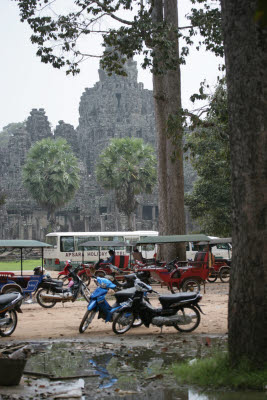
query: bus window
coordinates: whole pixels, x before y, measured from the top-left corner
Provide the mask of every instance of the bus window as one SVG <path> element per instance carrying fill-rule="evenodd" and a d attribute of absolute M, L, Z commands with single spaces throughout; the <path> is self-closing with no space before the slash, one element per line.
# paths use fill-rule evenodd
<path fill-rule="evenodd" d="M 124 241 L 124 237 L 122 236 L 104 236 L 99 240 L 106 241 L 111 241 L 122 242 Z M 104 250 L 109 250 L 110 247 L 103 247 L 102 245 L 101 249 Z M 124 247 L 116 247 L 116 250 L 124 250 Z"/>
<path fill-rule="evenodd" d="M 230 247 L 228 243 L 219 243 L 216 245 L 217 249 L 228 250 L 230 249 Z"/>
<path fill-rule="evenodd" d="M 55 248 L 57 248 L 57 236 L 47 236 L 46 239 L 46 243 L 51 245 Z"/>
<path fill-rule="evenodd" d="M 75 238 L 76 240 L 77 249 L 79 250 L 83 250 L 83 247 L 82 244 L 87 242 L 90 241 L 98 241 L 99 239 L 99 237 L 95 236 L 79 236 Z M 89 250 L 94 250 L 99 249 L 94 246 L 86 246 L 88 247 L 84 247 L 84 250 L 88 251 Z"/>
<path fill-rule="evenodd" d="M 186 244 L 186 251 L 189 251 L 190 250 L 189 243 L 188 241 Z"/>
<path fill-rule="evenodd" d="M 60 239 L 60 251 L 65 252 L 74 252 L 74 237 L 72 236 L 61 236 Z"/>

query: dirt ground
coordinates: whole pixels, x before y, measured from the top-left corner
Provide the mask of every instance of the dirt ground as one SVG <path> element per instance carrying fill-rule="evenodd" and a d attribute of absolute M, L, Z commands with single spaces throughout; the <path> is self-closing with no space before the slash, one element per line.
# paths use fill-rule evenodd
<path fill-rule="evenodd" d="M 45 309 L 35 302 L 31 304 L 22 303 L 22 314 L 18 314 L 18 324 L 16 330 L 9 338 L 1 338 L 1 341 L 17 341 L 41 339 L 71 339 L 69 338 L 81 339 L 92 338 L 109 335 L 115 335 L 112 331 L 111 324 L 95 318 L 84 334 L 80 334 L 78 329 L 83 316 L 86 311 L 86 307 L 87 303 L 84 301 L 68 302 L 63 305 L 59 302 L 52 309 Z M 193 332 L 196 334 L 206 334 L 225 335 L 227 332 L 228 297 L 229 285 L 225 283 L 206 283 L 206 294 L 203 293 L 203 286 L 201 290 L 203 297 L 200 304 L 205 315 L 201 315 L 201 321 L 199 327 Z M 161 332 L 160 328 L 152 326 L 148 329 L 142 326 L 138 328 L 130 330 L 124 337 L 128 335 L 133 336 L 143 335 L 156 335 Z M 181 336 L 173 327 L 163 327 L 163 334 L 170 333 L 176 333 Z M 154 289 L 162 293 L 171 293 L 165 288 L 161 288 L 160 285 L 155 285 Z M 154 294 L 151 299 L 154 306 L 160 305 L 157 298 Z M 112 305 L 114 300 L 111 294 L 106 298 Z M 95 287 L 91 282 L 90 289 L 92 292 Z"/>

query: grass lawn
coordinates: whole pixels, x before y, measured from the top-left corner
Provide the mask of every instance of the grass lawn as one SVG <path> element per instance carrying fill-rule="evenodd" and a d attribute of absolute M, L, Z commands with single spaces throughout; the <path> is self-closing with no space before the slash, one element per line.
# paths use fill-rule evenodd
<path fill-rule="evenodd" d="M 21 269 L 21 264 L 20 260 L 18 261 L 4 261 L 0 262 L 0 272 L 7 271 L 20 271 Z M 42 263 L 41 259 L 36 259 L 34 260 L 23 260 L 23 270 L 32 270 L 36 267 L 40 265 L 41 267 Z"/>

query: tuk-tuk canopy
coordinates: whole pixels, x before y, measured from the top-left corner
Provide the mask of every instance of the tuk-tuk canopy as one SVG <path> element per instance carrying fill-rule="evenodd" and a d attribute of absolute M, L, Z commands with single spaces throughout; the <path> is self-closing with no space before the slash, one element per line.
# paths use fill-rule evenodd
<path fill-rule="evenodd" d="M 188 235 L 174 235 L 160 236 L 146 237 L 140 240 L 136 243 L 137 247 L 138 245 L 153 244 L 164 244 L 171 243 L 192 242 L 203 242 L 208 243 L 212 240 L 209 237 L 203 234 L 192 234 Z"/>
<path fill-rule="evenodd" d="M 228 243 L 232 243 L 232 238 L 228 237 L 229 238 L 220 238 L 210 239 L 209 245 L 211 246 L 215 246 L 217 244 Z M 201 245 L 203 245 L 206 243 L 201 242 L 197 244 Z"/>
<path fill-rule="evenodd" d="M 48 247 L 52 247 L 52 246 L 46 243 L 34 240 L 0 240 L 0 248 L 14 248 L 12 249 L 18 248 L 20 249 L 21 261 L 21 275 L 23 275 L 23 265 L 22 267 L 23 261 L 23 249 L 30 248 L 41 248 L 42 252 L 42 275 L 43 273 L 43 248 Z"/>
<path fill-rule="evenodd" d="M 37 248 L 52 247 L 51 245 L 46 243 L 34 240 L 0 240 L 0 247 L 11 248 Z"/>

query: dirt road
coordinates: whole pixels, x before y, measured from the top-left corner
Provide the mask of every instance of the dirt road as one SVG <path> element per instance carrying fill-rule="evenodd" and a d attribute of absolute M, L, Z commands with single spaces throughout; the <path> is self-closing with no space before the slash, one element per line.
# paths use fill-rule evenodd
<path fill-rule="evenodd" d="M 109 335 L 114 335 L 111 328 L 111 324 L 95 318 L 90 326 L 85 333 L 81 335 L 78 330 L 81 320 L 86 310 L 86 301 L 76 301 L 76 302 L 65 303 L 64 307 L 60 302 L 50 309 L 43 308 L 38 303 L 28 304 L 23 303 L 22 307 L 23 313 L 18 315 L 18 324 L 16 329 L 10 338 L 1 338 L 0 341 L 31 340 L 37 339 L 74 338 L 88 338 Z M 216 334 L 223 335 L 227 333 L 227 309 L 229 285 L 224 283 L 219 283 L 207 283 L 206 288 L 206 294 L 204 294 L 202 287 L 203 298 L 200 303 L 205 314 L 201 316 L 201 323 L 194 333 L 203 334 Z M 151 326 L 149 329 L 142 327 L 131 330 L 125 335 L 154 335 L 161 332 L 160 328 Z M 163 327 L 163 334 L 177 332 L 173 327 Z M 155 290 L 165 293 L 169 293 L 166 289 L 159 286 L 155 286 Z M 152 301 L 153 306 L 159 305 L 157 298 L 153 296 Z M 111 294 L 107 300 L 112 304 L 114 300 Z M 90 286 L 91 292 L 95 288 L 92 283 Z M 181 333 L 176 334 L 181 335 Z"/>

